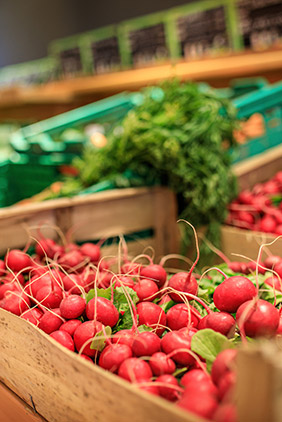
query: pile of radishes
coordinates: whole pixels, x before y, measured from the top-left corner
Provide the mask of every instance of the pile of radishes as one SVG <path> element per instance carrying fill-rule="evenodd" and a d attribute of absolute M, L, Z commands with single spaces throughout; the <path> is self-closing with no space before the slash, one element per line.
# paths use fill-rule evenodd
<path fill-rule="evenodd" d="M 165 259 L 156 265 L 149 256 L 143 255 L 131 261 L 124 257 L 122 261 L 101 258 L 100 246 L 88 242 L 81 246 L 71 243 L 63 247 L 50 239 L 42 239 L 36 245 L 34 255 L 18 250 L 9 250 L 0 265 L 0 307 L 17 315 L 35 325 L 71 351 L 134 384 L 143 390 L 161 397 L 208 420 L 219 422 L 225 421 L 232 422 L 237 420 L 233 389 L 236 379 L 236 358 L 235 339 L 248 342 L 248 337 L 255 338 L 262 336 L 271 337 L 282 333 L 282 325 L 278 303 L 268 301 L 261 297 L 261 282 L 276 291 L 281 291 L 282 257 L 268 257 L 264 262 L 254 263 L 246 272 L 243 263 L 238 263 L 236 268 L 229 263 L 228 275 L 221 269 L 208 271 L 202 276 L 193 273 L 198 257 L 189 270 L 168 274 L 163 266 Z M 207 344 L 216 343 L 215 349 L 221 352 L 216 355 L 205 354 L 207 347 L 201 347 L 209 339 Z M 213 281 L 214 274 L 218 274 L 220 281 Z M 212 289 L 209 297 L 205 285 Z M 112 263 L 119 269 L 111 270 Z M 257 278 L 263 274 L 263 281 Z M 240 273 L 249 273 L 252 277 Z"/>
<path fill-rule="evenodd" d="M 282 235 L 282 171 L 279 171 L 272 179 L 264 183 L 256 184 L 252 190 L 243 190 L 238 196 L 229 206 L 229 214 L 226 223 L 240 228 L 271 233 L 277 235 Z"/>

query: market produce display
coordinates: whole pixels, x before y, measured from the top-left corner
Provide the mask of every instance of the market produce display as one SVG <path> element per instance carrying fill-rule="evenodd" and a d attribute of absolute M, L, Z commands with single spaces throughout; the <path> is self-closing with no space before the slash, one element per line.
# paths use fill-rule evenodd
<path fill-rule="evenodd" d="M 216 244 L 219 245 L 220 225 L 225 219 L 227 205 L 236 195 L 236 182 L 231 171 L 231 159 L 227 149 L 236 143 L 233 133 L 236 126 L 236 110 L 229 101 L 220 97 L 215 90 L 192 83 L 184 83 L 175 80 L 164 83 L 159 87 L 144 89 L 141 104 L 129 112 L 120 125 L 117 125 L 107 137 L 108 143 L 102 148 L 89 147 L 85 149 L 83 156 L 73 161 L 77 172 L 77 177 L 71 177 L 57 190 L 47 197 L 70 196 L 82 192 L 91 192 L 91 186 L 100 183 L 113 188 L 159 184 L 168 186 L 178 195 L 179 216 L 188 220 L 196 227 L 207 226 L 206 236 Z M 201 255 L 203 258 L 206 251 L 202 251 Z M 191 239 L 186 239 L 188 244 Z"/>
<path fill-rule="evenodd" d="M 278 171 L 273 178 L 264 183 L 258 183 L 251 189 L 242 191 L 238 196 L 229 206 L 229 214 L 226 223 L 238 227 L 242 229 L 253 230 L 269 233 L 277 235 L 282 235 L 282 171 Z"/>
<path fill-rule="evenodd" d="M 269 255 L 262 263 L 260 249 L 257 262 L 227 262 L 207 270 L 201 274 L 194 272 L 200 255 L 196 236 L 197 258 L 187 271 L 169 270 L 164 269 L 171 256 L 165 257 L 157 264 L 146 253 L 129 260 L 124 243 L 121 255 L 114 258 L 102 258 L 100 244 L 86 243 L 80 246 L 66 241 L 63 246 L 48 238 L 41 237 L 36 244 L 34 253 L 14 249 L 8 250 L 1 264 L 0 307 L 19 316 L 33 324 L 71 351 L 130 382 L 143 390 L 173 402 L 178 406 L 208 420 L 219 421 L 236 421 L 236 398 L 233 393 L 236 377 L 236 363 L 237 345 L 262 337 L 270 338 L 281 334 L 280 305 L 282 301 L 282 257 Z"/>

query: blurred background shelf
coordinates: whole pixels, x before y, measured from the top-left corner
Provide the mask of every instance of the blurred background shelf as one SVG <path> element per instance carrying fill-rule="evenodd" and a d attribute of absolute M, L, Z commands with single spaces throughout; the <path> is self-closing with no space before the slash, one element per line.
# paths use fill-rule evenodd
<path fill-rule="evenodd" d="M 173 64 L 169 63 L 147 67 L 138 68 L 100 75 L 79 77 L 65 80 L 50 82 L 43 85 L 31 87 L 18 87 L 0 90 L 0 121 L 19 119 L 25 120 L 40 120 L 114 94 L 124 91 L 134 91 L 148 85 L 152 85 L 160 81 L 175 77 L 185 80 L 204 81 L 215 87 L 226 87 L 232 78 L 251 76 L 263 76 L 271 82 L 280 81 L 282 69 L 282 49 L 261 52 L 248 52 L 190 61 L 178 61 Z"/>

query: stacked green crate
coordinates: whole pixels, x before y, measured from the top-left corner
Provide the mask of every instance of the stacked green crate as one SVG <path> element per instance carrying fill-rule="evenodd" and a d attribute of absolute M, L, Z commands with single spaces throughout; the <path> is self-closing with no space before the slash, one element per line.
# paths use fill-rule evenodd
<path fill-rule="evenodd" d="M 233 162 L 238 162 L 250 157 L 261 153 L 268 149 L 276 146 L 282 143 L 282 83 L 278 83 L 271 85 L 267 85 L 256 91 L 238 98 L 233 101 L 238 111 L 238 118 L 243 121 L 248 119 L 255 114 L 259 114 L 262 118 L 264 127 L 260 136 L 250 140 L 232 151 Z"/>
<path fill-rule="evenodd" d="M 33 196 L 60 179 L 62 175 L 72 171 L 71 163 L 74 158 L 81 154 L 82 150 L 89 140 L 85 132 L 85 127 L 90 128 L 99 125 L 106 133 L 122 119 L 138 100 L 138 94 L 120 94 L 94 103 L 53 117 L 20 129 L 12 135 L 11 142 L 15 152 L 11 157 L 9 171 L 13 198 L 12 203 L 28 197 Z"/>

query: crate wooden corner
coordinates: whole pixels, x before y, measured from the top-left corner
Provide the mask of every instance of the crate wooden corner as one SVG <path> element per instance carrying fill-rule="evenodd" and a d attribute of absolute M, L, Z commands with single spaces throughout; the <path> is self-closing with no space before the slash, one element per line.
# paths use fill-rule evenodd
<path fill-rule="evenodd" d="M 237 359 L 237 382 L 238 416 L 240 422 L 282 422 L 282 345 L 280 337 L 275 340 L 270 341 L 265 340 L 251 344 L 241 349 Z"/>

